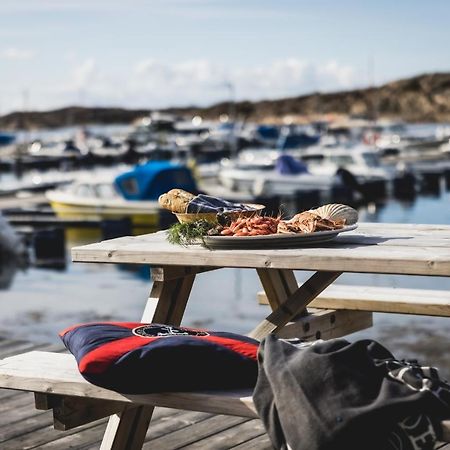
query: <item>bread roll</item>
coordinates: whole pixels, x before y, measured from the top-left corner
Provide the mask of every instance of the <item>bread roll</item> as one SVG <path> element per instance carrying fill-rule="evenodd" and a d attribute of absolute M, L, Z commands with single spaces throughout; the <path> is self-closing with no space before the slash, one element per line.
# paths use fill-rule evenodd
<path fill-rule="evenodd" d="M 189 202 L 196 196 L 193 194 L 188 192 L 181 189 L 173 189 L 168 192 L 160 196 L 158 200 L 160 205 L 164 208 L 176 213 L 185 213 L 187 209 Z"/>

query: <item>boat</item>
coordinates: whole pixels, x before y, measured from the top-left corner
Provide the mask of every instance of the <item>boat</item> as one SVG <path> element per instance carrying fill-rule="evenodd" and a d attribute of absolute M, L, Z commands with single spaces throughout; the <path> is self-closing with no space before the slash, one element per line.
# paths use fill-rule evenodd
<path fill-rule="evenodd" d="M 239 136 L 242 140 L 243 139 L 254 146 L 270 148 L 274 148 L 277 144 L 280 137 L 280 129 L 277 125 L 263 124 L 245 124 Z"/>
<path fill-rule="evenodd" d="M 265 149 L 243 150 L 236 160 L 225 163 L 220 170 L 218 177 L 221 184 L 230 190 L 249 193 L 256 197 L 292 195 L 296 192 L 315 191 L 327 191 L 342 184 L 339 176 L 319 175 L 311 173 L 305 164 L 297 160 L 291 155 L 282 153 L 276 150 Z"/>
<path fill-rule="evenodd" d="M 174 132 L 175 128 L 175 124 L 178 120 L 177 116 L 170 114 L 162 113 L 155 111 L 148 115 L 139 119 L 134 125 L 133 129 L 128 135 L 126 139 L 132 142 L 136 145 L 144 145 L 150 142 L 157 142 L 159 143 L 164 142 L 168 135 Z"/>
<path fill-rule="evenodd" d="M 355 177 L 356 181 L 361 184 L 377 181 L 386 182 L 393 180 L 396 176 L 396 171 L 394 167 L 388 167 L 381 164 L 377 150 L 365 145 L 357 145 L 349 146 L 344 145 L 340 146 L 318 146 L 303 150 L 297 157 L 306 164 L 311 174 L 330 176 L 345 170 Z"/>
<path fill-rule="evenodd" d="M 29 192 L 43 192 L 61 185 L 73 182 L 79 174 L 79 171 L 52 171 L 44 172 L 33 170 L 18 178 L 8 175 L 6 180 L 0 178 L 0 195 L 17 195 L 18 193 Z"/>
<path fill-rule="evenodd" d="M 81 156 L 82 154 L 81 150 L 76 145 L 73 139 L 68 139 L 66 140 L 60 140 L 48 141 L 44 142 L 40 140 L 36 140 L 30 143 L 27 149 L 27 153 L 31 156 L 54 158 L 69 158 L 71 157 L 76 158 Z"/>
<path fill-rule="evenodd" d="M 15 135 L 14 135 L 10 133 L 0 132 L 0 146 L 5 146 L 14 143 L 15 139 L 16 139 Z"/>
<path fill-rule="evenodd" d="M 167 161 L 152 161 L 145 164 L 136 166 L 131 170 L 119 174 L 110 171 L 82 177 L 71 184 L 55 190 L 46 191 L 46 196 L 57 216 L 64 218 L 83 218 L 87 220 L 115 220 L 129 218 L 134 232 L 139 232 L 158 229 L 160 222 L 160 215 L 161 211 L 158 201 L 158 197 L 172 188 L 180 188 L 192 192 L 196 192 L 196 184 L 191 172 L 186 166 Z"/>
<path fill-rule="evenodd" d="M 300 151 L 314 145 L 316 145 L 320 142 L 321 136 L 312 126 L 288 126 L 282 128 L 276 145 L 277 149 L 287 152 L 296 150 Z"/>

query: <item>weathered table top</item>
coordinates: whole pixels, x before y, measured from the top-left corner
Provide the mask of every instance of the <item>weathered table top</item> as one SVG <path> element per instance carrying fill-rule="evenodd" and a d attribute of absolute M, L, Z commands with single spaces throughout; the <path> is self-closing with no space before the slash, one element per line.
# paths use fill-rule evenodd
<path fill-rule="evenodd" d="M 357 229 L 351 232 L 341 234 L 334 240 L 325 244 L 289 249 L 210 250 L 199 245 L 184 247 L 167 243 L 165 231 L 152 234 L 119 238 L 72 248 L 72 258 L 74 262 L 128 263 L 147 264 L 153 266 L 231 267 L 354 272 L 421 275 L 450 276 L 450 226 L 442 225 L 422 225 L 361 223 Z"/>

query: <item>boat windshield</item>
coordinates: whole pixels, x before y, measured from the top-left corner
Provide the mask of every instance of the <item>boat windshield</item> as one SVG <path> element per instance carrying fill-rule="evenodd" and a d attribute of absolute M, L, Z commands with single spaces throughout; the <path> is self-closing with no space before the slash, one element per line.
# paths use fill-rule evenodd
<path fill-rule="evenodd" d="M 377 155 L 373 153 L 363 153 L 362 156 L 367 166 L 372 167 L 379 167 L 380 163 Z"/>
<path fill-rule="evenodd" d="M 95 186 L 96 196 L 99 198 L 107 199 L 108 198 L 118 197 L 119 196 L 113 185 L 111 184 L 103 183 L 105 184 L 98 184 Z"/>
<path fill-rule="evenodd" d="M 301 156 L 303 157 L 300 158 L 309 165 L 318 165 L 322 164 L 325 158 L 324 155 L 320 154 L 309 154 Z"/>
<path fill-rule="evenodd" d="M 331 156 L 330 157 L 330 161 L 331 161 L 339 166 L 345 166 L 349 165 L 354 164 L 354 160 L 352 156 L 350 155 L 333 155 Z"/>
<path fill-rule="evenodd" d="M 89 183 L 81 183 L 74 186 L 70 189 L 75 195 L 87 198 L 98 198 L 107 199 L 112 198 L 120 196 L 119 195 L 112 184 L 108 183 L 91 184 Z"/>
<path fill-rule="evenodd" d="M 237 165 L 237 169 L 243 170 L 254 171 L 252 170 L 265 171 L 270 171 L 275 169 L 275 163 L 266 163 L 268 164 L 260 163 L 252 163 L 254 164 L 248 163 L 241 163 Z"/>

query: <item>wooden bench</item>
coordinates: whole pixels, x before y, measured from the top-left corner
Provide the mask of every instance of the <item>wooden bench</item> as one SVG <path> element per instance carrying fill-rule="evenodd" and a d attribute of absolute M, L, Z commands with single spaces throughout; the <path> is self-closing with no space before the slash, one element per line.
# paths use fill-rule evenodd
<path fill-rule="evenodd" d="M 32 351 L 0 360 L 0 385 L 5 388 L 35 392 L 35 400 L 37 409 L 53 409 L 55 429 L 67 430 L 120 411 L 142 405 L 157 406 L 206 412 L 252 418 L 258 417 L 253 401 L 251 390 L 199 392 L 191 393 L 170 393 L 139 395 L 125 395 L 93 385 L 85 380 L 78 371 L 73 355 L 48 352 Z M 450 441 L 450 421 L 442 421 L 444 441 Z"/>
<path fill-rule="evenodd" d="M 316 308 L 343 310 L 379 312 L 384 313 L 394 313 L 450 317 L 450 292 L 446 291 L 417 289 L 405 289 L 384 287 L 337 285 L 331 285 L 322 292 L 311 302 L 309 306 Z M 260 304 L 270 304 L 264 292 L 259 292 L 257 296 Z"/>

